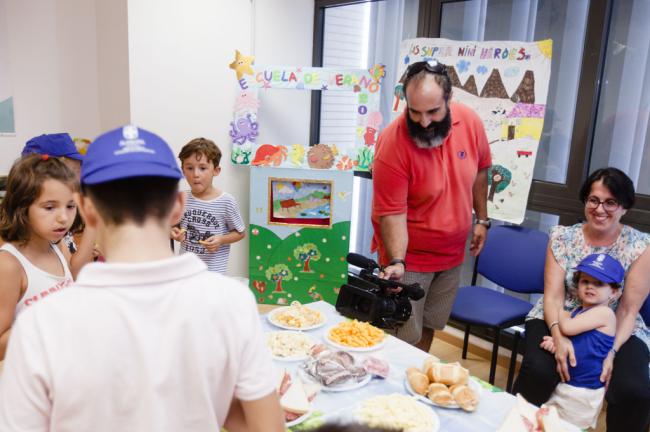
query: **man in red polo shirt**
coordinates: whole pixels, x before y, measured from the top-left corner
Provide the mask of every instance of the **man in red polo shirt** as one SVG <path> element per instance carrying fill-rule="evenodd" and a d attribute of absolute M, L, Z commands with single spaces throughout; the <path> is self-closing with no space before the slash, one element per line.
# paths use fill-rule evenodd
<path fill-rule="evenodd" d="M 470 250 L 475 257 L 482 249 L 490 223 L 487 217 L 487 170 L 491 164 L 491 155 L 483 125 L 477 114 L 465 105 L 450 102 L 451 82 L 444 66 L 434 61 L 415 63 L 409 66 L 402 80 L 407 107 L 404 113 L 385 128 L 379 136 L 373 169 L 373 184 L 374 190 L 372 220 L 374 229 L 373 248 L 378 250 L 380 263 L 385 266 L 384 277 L 409 283 L 419 282 L 426 292 L 425 298 L 412 303 L 413 309 L 410 320 L 396 331 L 396 336 L 428 352 L 433 336 L 433 329 L 442 329 L 448 320 L 459 283 L 461 265 L 464 259 L 466 239 L 473 226 Z M 476 222 L 472 224 L 472 207 L 476 215 Z"/>

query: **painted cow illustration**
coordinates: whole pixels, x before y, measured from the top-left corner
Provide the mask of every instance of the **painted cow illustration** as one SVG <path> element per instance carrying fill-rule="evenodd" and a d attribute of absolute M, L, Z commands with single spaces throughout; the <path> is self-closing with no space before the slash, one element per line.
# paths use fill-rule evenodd
<path fill-rule="evenodd" d="M 280 201 L 280 210 L 286 209 L 287 213 L 290 209 L 295 207 L 300 208 L 300 203 L 297 202 L 293 199 L 288 199 Z"/>

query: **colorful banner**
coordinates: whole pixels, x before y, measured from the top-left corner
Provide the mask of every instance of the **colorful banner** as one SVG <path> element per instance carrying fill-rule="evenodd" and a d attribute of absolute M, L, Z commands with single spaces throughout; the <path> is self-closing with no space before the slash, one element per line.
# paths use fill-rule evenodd
<path fill-rule="evenodd" d="M 377 65 L 368 70 L 358 69 L 339 69 L 289 66 L 253 66 L 253 56 L 246 56 L 237 51 L 235 61 L 229 65 L 235 70 L 240 90 L 234 105 L 234 117 L 229 132 L 232 144 L 231 162 L 238 165 L 269 166 L 273 167 L 346 171 L 351 170 L 366 171 L 370 169 L 374 156 L 374 148 L 378 130 L 383 120 L 379 110 L 381 81 L 385 73 L 383 66 Z M 354 144 L 344 143 L 319 143 L 311 146 L 307 143 L 290 145 L 267 143 L 261 143 L 259 139 L 260 129 L 257 113 L 261 105 L 260 90 L 264 92 L 272 89 L 344 92 L 356 94 L 356 133 Z"/>
<path fill-rule="evenodd" d="M 352 171 L 340 172 L 260 167 L 251 170 L 250 189 L 250 213 L 249 236 L 250 240 L 249 271 L 250 287 L 259 303 L 286 305 L 295 300 L 305 303 L 322 300 L 334 304 L 341 285 L 346 282 L 348 265 L 345 259 L 349 250 L 349 236 L 351 215 L 353 179 Z"/>
<path fill-rule="evenodd" d="M 7 134 L 11 135 L 15 134 L 13 96 L 9 64 L 8 33 L 6 19 L 4 13 L 0 13 L 0 134 Z"/>
<path fill-rule="evenodd" d="M 488 213 L 491 218 L 518 224 L 523 223 L 539 143 L 543 127 L 551 71 L 552 39 L 535 42 L 500 41 L 480 42 L 455 41 L 444 39 L 413 39 L 403 41 L 400 50 L 400 64 L 397 76 L 401 77 L 409 64 L 425 60 L 435 60 L 446 65 L 453 85 L 452 99 L 472 107 L 483 120 L 491 150 L 493 165 L 488 170 Z M 405 105 L 402 86 L 398 82 L 395 89 L 394 112 L 402 112 Z"/>

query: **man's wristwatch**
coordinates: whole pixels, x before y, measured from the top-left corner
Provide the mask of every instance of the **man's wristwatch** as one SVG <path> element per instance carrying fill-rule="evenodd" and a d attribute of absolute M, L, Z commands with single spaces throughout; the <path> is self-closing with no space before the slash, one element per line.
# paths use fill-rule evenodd
<path fill-rule="evenodd" d="M 402 265 L 405 269 L 405 261 L 402 259 L 392 259 L 389 263 L 388 265 L 390 266 L 398 264 L 402 264 Z"/>
<path fill-rule="evenodd" d="M 475 222 L 475 224 L 483 225 L 484 226 L 488 229 L 491 227 L 491 220 L 489 219 L 476 219 Z"/>

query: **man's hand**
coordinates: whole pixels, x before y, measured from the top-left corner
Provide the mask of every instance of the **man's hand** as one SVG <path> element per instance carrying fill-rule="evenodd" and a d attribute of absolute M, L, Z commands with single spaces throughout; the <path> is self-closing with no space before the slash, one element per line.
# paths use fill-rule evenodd
<path fill-rule="evenodd" d="M 382 268 L 384 269 L 379 273 L 379 277 L 390 280 L 401 281 L 403 277 L 405 272 L 405 268 L 403 264 L 399 263 Z M 402 287 L 400 287 L 386 289 L 389 293 L 396 294 L 402 291 Z"/>
<path fill-rule="evenodd" d="M 212 253 L 217 252 L 222 244 L 221 241 L 221 237 L 223 237 L 219 235 L 215 235 L 203 240 L 199 241 L 200 244 L 204 246 L 207 251 Z"/>
<path fill-rule="evenodd" d="M 552 336 L 544 336 L 542 342 L 540 343 L 540 347 L 545 350 L 551 352 L 549 353 L 555 354 L 555 347 Z"/>
<path fill-rule="evenodd" d="M 399 281 L 403 278 L 405 271 L 404 265 L 400 263 L 396 264 L 390 265 L 383 268 L 379 275 L 382 278 L 392 280 Z"/>
<path fill-rule="evenodd" d="M 570 381 L 569 364 L 573 367 L 577 365 L 574 348 L 570 339 L 564 336 L 560 336 L 555 338 L 554 337 L 555 351 L 555 357 L 557 364 L 556 369 L 561 378 L 562 382 Z"/>
<path fill-rule="evenodd" d="M 173 227 L 171 230 L 170 237 L 174 240 L 179 242 L 183 242 L 185 240 L 186 234 L 186 230 L 178 227 Z"/>
<path fill-rule="evenodd" d="M 477 256 L 481 251 L 484 245 L 487 235 L 487 228 L 483 225 L 479 224 L 475 224 L 473 229 L 473 233 L 471 242 L 470 247 L 470 252 L 473 257 Z"/>

